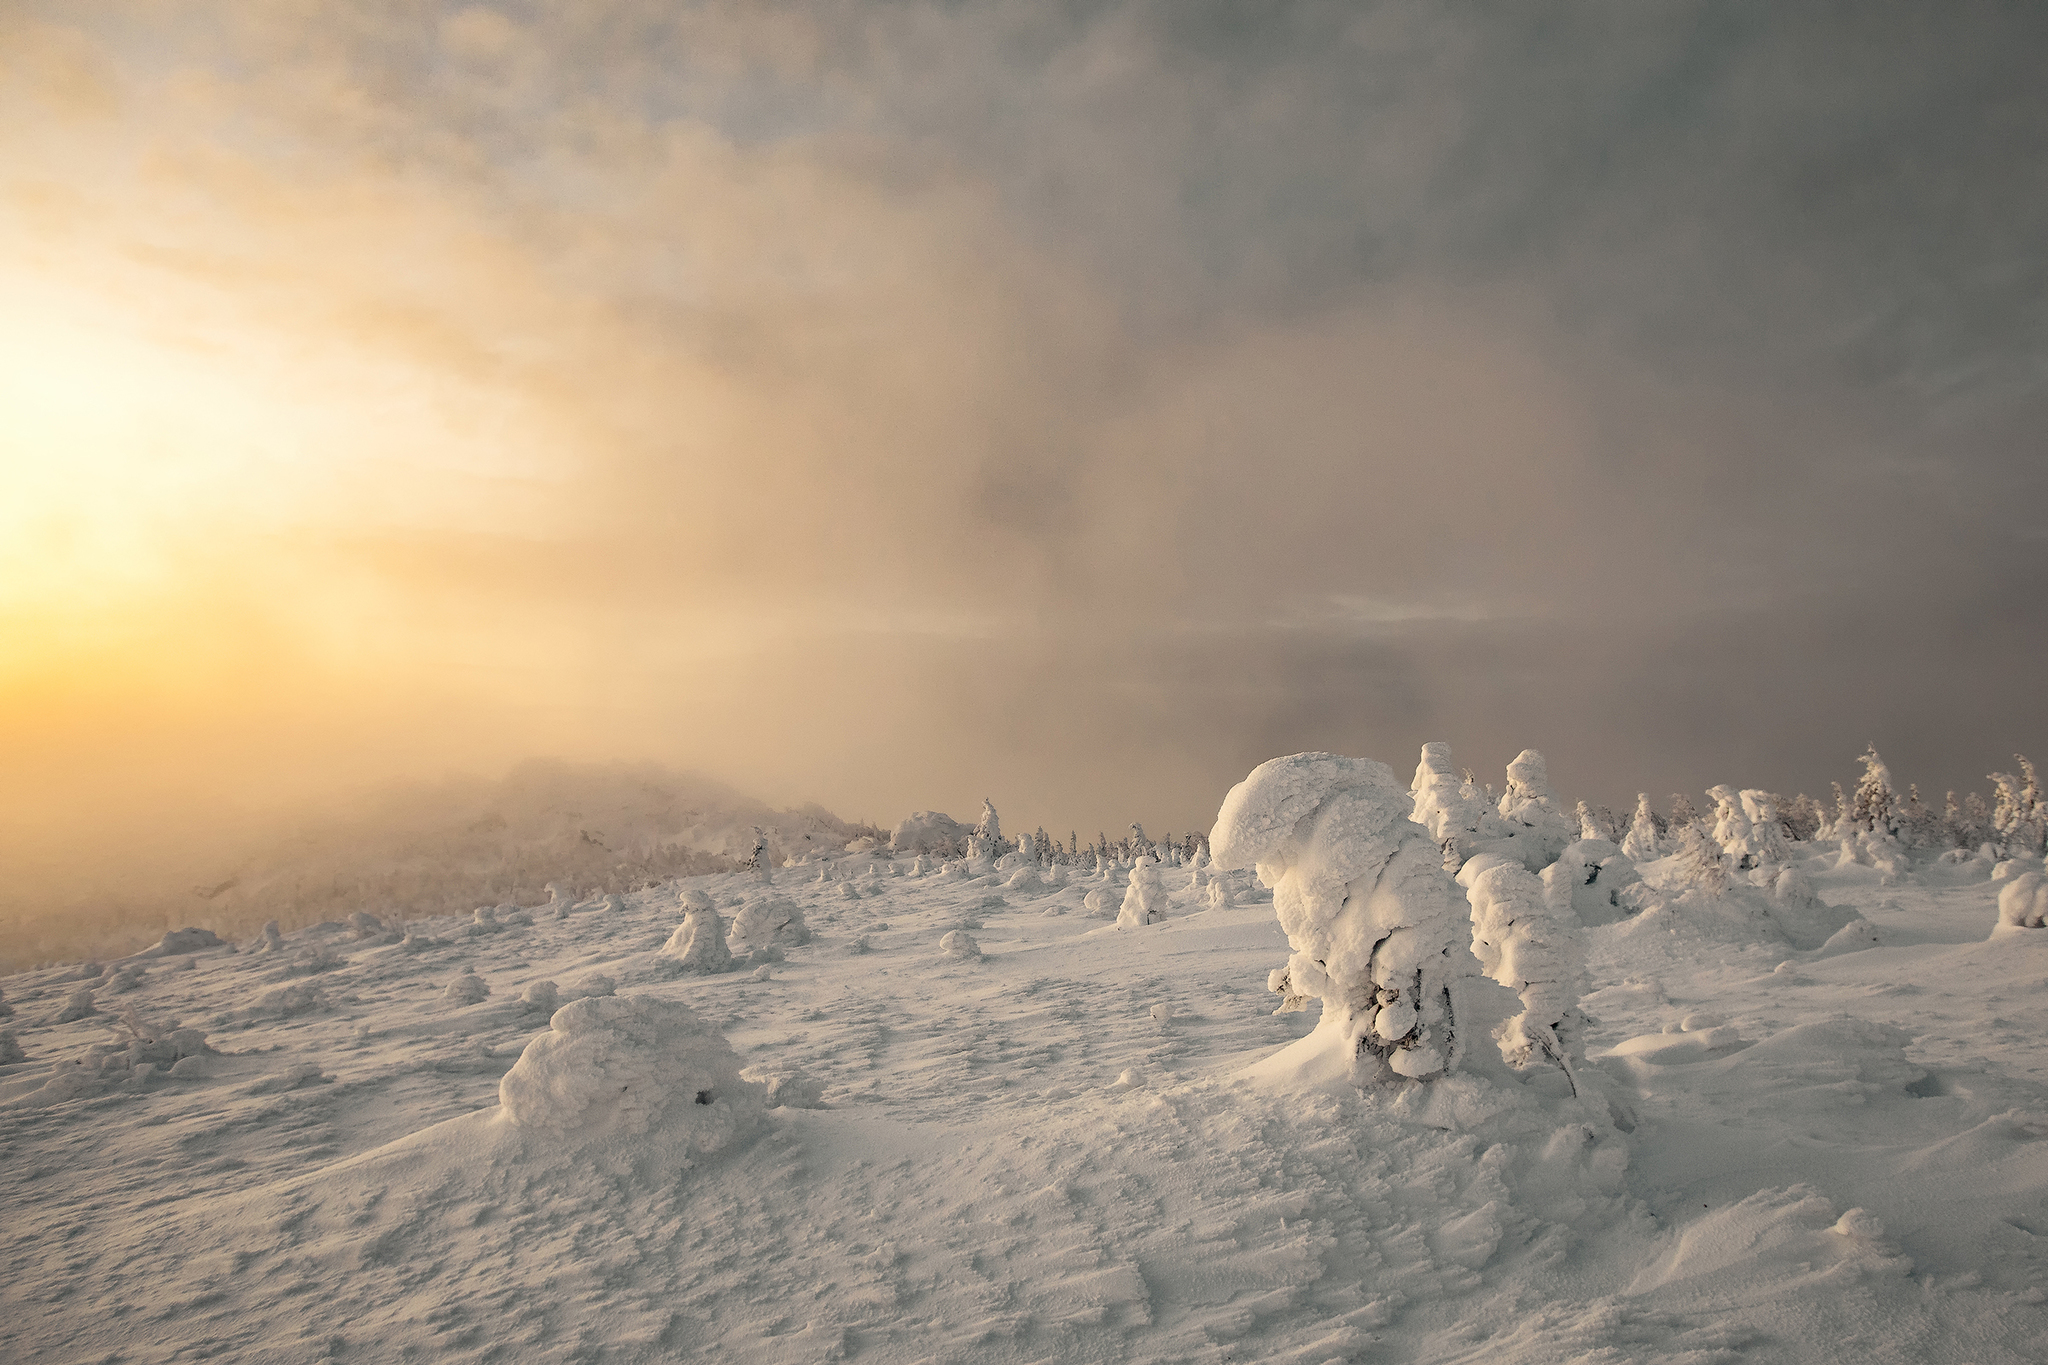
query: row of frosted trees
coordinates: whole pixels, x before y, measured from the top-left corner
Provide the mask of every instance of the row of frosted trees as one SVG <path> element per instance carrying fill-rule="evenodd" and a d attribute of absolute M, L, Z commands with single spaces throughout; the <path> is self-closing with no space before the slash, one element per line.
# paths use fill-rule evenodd
<path fill-rule="evenodd" d="M 1610 839 L 1640 861 L 1675 851 L 1691 829 L 1712 840 L 1734 820 L 1753 827 L 1772 826 L 1788 841 L 1806 843 L 1847 838 L 1888 841 L 1907 852 L 1976 851 L 1988 845 L 1995 857 L 2041 856 L 2048 848 L 2048 799 L 2028 758 L 2015 754 L 2018 773 L 1989 773 L 1993 795 L 1947 793 L 1939 808 L 1924 800 L 1914 783 L 1901 796 L 1874 745 L 1862 755 L 1863 774 L 1850 792 L 1835 782 L 1831 801 L 1800 794 L 1789 798 L 1763 790 L 1717 787 L 1705 794 L 1714 802 L 1703 810 L 1682 793 L 1673 793 L 1668 812 L 1657 812 L 1643 793 L 1632 813 L 1620 817 L 1607 807 L 1578 802 L 1575 813 L 1581 837 Z M 1064 841 L 1049 836 L 1042 826 L 1032 835 L 1006 839 L 992 803 L 986 803 L 980 824 L 924 851 L 953 857 L 1021 852 L 1045 865 L 1128 866 L 1147 853 L 1166 866 L 1185 865 L 1208 851 L 1208 836 L 1197 832 L 1151 840 L 1139 823 L 1130 824 L 1127 834 L 1112 842 L 1104 832 L 1085 844 L 1075 830 Z M 1461 773 L 1466 796 L 1491 807 L 1503 798 L 1466 769 Z"/>

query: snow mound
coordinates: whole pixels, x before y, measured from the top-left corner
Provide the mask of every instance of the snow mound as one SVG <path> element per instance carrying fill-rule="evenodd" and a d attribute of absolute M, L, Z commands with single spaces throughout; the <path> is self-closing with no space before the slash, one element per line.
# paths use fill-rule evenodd
<path fill-rule="evenodd" d="M 953 930 L 944 935 L 940 942 L 940 950 L 949 956 L 964 959 L 976 959 L 982 955 L 977 941 L 963 930 Z"/>
<path fill-rule="evenodd" d="M 1997 902 L 1999 928 L 2041 928 L 2048 925 L 2048 878 L 2040 871 L 2025 873 L 2009 881 L 2000 891 Z"/>
<path fill-rule="evenodd" d="M 642 996 L 611 996 L 575 1000 L 554 1013 L 548 1031 L 531 1040 L 499 1086 L 503 1118 L 516 1127 L 579 1143 L 645 1135 L 653 1131 L 702 1155 L 728 1149 L 757 1128 L 763 1115 L 763 1088 L 741 1077 L 739 1062 L 725 1038 L 682 1002 Z"/>
<path fill-rule="evenodd" d="M 1282 995 L 1281 1011 L 1304 1008 L 1311 997 L 1323 1001 L 1325 1026 L 1336 1023 L 1354 1080 L 1432 1079 L 1456 1067 L 1459 1046 L 1449 983 L 1474 969 L 1465 941 L 1466 902 L 1442 867 L 1443 854 L 1428 832 L 1407 817 L 1414 802 L 1384 764 L 1318 752 L 1269 759 L 1227 794 L 1209 840 L 1216 867 L 1224 872 L 1251 864 L 1264 884 L 1273 888 L 1276 913 L 1293 950 L 1287 964 L 1269 977 L 1269 988 Z"/>

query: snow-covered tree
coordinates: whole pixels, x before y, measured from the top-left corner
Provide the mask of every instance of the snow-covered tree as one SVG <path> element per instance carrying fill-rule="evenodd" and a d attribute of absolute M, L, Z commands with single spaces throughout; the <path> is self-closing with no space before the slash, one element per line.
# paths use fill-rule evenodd
<path fill-rule="evenodd" d="M 1991 816 L 1993 836 L 2003 857 L 2012 857 L 2041 854 L 2043 846 L 2044 824 L 2048 824 L 2048 803 L 2044 800 L 2033 765 L 2023 756 L 2015 755 L 2022 774 L 1993 773 L 1989 775 L 1996 788 L 1995 804 Z"/>
<path fill-rule="evenodd" d="M 1620 844 L 1621 852 L 1637 863 L 1655 860 L 1662 855 L 1662 842 L 1657 826 L 1657 819 L 1646 793 L 1639 793 L 1637 805 L 1626 835 Z"/>
<path fill-rule="evenodd" d="M 1468 862 L 1456 880 L 1468 890 L 1472 952 L 1485 975 L 1519 994 L 1523 1007 L 1520 1014 L 1502 1023 L 1494 1034 L 1505 1062 L 1521 1070 L 1543 1062 L 1558 1066 L 1571 1078 L 1580 1029 L 1577 1006 L 1584 969 L 1584 952 L 1566 878 L 1557 879 L 1556 895 L 1547 894 L 1545 883 L 1516 862 L 1484 854 Z"/>
<path fill-rule="evenodd" d="M 1858 782 L 1850 807 L 1850 823 L 1856 831 L 1888 835 L 1897 833 L 1894 812 L 1897 800 L 1892 787 L 1889 771 L 1872 744 L 1861 757 L 1865 772 Z M 1837 835 L 1848 835 L 1849 829 L 1837 829 Z"/>
<path fill-rule="evenodd" d="M 1696 823 L 1699 818 L 1698 812 L 1684 793 L 1672 793 L 1671 798 L 1671 812 L 1667 822 L 1667 831 L 1675 837 L 1686 826 Z"/>
<path fill-rule="evenodd" d="M 1459 775 L 1449 743 L 1438 741 L 1423 745 L 1411 789 L 1411 819 L 1425 828 L 1438 843 L 1446 869 L 1454 871 L 1481 841 L 1507 837 L 1506 825 L 1466 774 Z"/>
<path fill-rule="evenodd" d="M 1789 802 L 1780 804 L 1780 821 L 1789 840 L 1802 842 L 1814 839 L 1828 819 L 1827 811 L 1819 801 L 1801 792 Z"/>
<path fill-rule="evenodd" d="M 690 973 L 713 974 L 728 970 L 732 965 L 732 954 L 727 944 L 725 926 L 709 896 L 695 888 L 682 892 L 681 903 L 685 917 L 663 947 L 655 955 L 655 968 L 666 976 Z"/>
<path fill-rule="evenodd" d="M 1162 877 L 1161 864 L 1149 853 L 1140 853 L 1132 869 L 1130 879 L 1116 922 L 1116 928 L 1120 930 L 1135 928 L 1158 922 L 1166 918 L 1169 903 Z"/>
<path fill-rule="evenodd" d="M 1710 839 L 1695 820 L 1679 828 L 1675 846 L 1676 869 L 1681 880 L 1686 886 L 1696 888 L 1711 896 L 1718 896 L 1726 890 L 1728 883 L 1728 869 L 1721 848 Z"/>
<path fill-rule="evenodd" d="M 1778 811 L 1781 798 L 1771 792 L 1759 789 L 1744 789 L 1739 794 L 1745 817 L 1749 823 L 1750 831 L 1745 850 L 1748 860 L 1745 866 L 1754 869 L 1773 869 L 1790 861 L 1792 855 Z"/>
<path fill-rule="evenodd" d="M 1293 950 L 1286 966 L 1273 972 L 1268 987 L 1283 995 L 1282 1009 L 1301 1008 L 1317 997 L 1343 1037 L 1355 1080 L 1432 1079 L 1454 1068 L 1460 1052 L 1449 982 L 1475 967 L 1466 945 L 1467 903 L 1442 866 L 1442 854 L 1429 833 L 1407 817 L 1414 803 L 1385 764 L 1324 753 L 1304 753 L 1267 761 L 1230 790 L 1210 838 L 1211 853 L 1219 870 L 1255 866 L 1261 882 L 1273 888 L 1276 912 Z"/>
<path fill-rule="evenodd" d="M 1556 861 L 1542 871 L 1541 880 L 1553 902 L 1573 913 L 1580 925 L 1595 926 L 1613 923 L 1644 908 L 1645 887 L 1632 859 L 1609 839 L 1584 839 L 1567 846 Z"/>

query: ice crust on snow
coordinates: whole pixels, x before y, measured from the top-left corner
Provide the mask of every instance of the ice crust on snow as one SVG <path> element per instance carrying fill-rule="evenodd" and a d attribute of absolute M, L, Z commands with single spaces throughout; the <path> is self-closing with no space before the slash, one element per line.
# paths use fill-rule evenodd
<path fill-rule="evenodd" d="M 641 996 L 588 997 L 561 1007 L 550 1020 L 549 1030 L 530 1041 L 499 1085 L 503 1119 L 518 1127 L 574 1142 L 641 1137 L 657 1130 L 665 1144 L 685 1146 L 700 1155 L 723 1151 L 751 1133 L 761 1121 L 764 1089 L 741 1076 L 739 1061 L 724 1037 L 684 1002 Z"/>
<path fill-rule="evenodd" d="M 1274 889 L 1274 907 L 1293 950 L 1285 967 L 1274 972 L 1268 987 L 1282 995 L 1282 1010 L 1302 1007 L 1310 997 L 1322 1000 L 1326 1022 L 1334 1020 L 1354 1072 L 1367 1081 L 1388 1073 L 1423 1081 L 1455 1068 L 1460 1046 L 1449 983 L 1475 969 L 1465 943 L 1465 900 L 1444 870 L 1442 851 L 1428 832 L 1408 817 L 1414 802 L 1384 763 L 1323 753 L 1306 753 L 1268 760 L 1230 790 L 1209 839 L 1218 869 L 1254 867 L 1261 882 Z"/>

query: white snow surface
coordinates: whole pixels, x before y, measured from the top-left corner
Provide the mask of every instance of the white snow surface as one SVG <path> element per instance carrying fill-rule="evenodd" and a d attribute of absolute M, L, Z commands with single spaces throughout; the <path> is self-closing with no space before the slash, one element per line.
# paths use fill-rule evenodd
<path fill-rule="evenodd" d="M 1901 880 L 1795 843 L 1791 866 L 1846 929 L 1811 949 L 1770 931 L 1771 891 L 1742 884 L 1720 909 L 1671 894 L 1665 862 L 1643 865 L 1657 907 L 1583 929 L 1586 1104 L 1548 1067 L 1517 1074 L 1481 1044 L 1445 1079 L 1358 1090 L 1333 1069 L 1313 1011 L 1273 1015 L 1264 976 L 1287 945 L 1269 896 L 1229 864 L 1270 851 L 1323 803 L 1292 789 L 1241 802 L 1215 843 L 1229 905 L 1168 880 L 1166 919 L 1130 934 L 1079 912 L 1089 881 L 1022 895 L 983 879 L 918 876 L 871 853 L 778 871 L 772 894 L 800 908 L 813 932 L 761 982 L 745 971 L 671 977 L 655 964 L 685 889 L 725 907 L 763 894 L 745 873 L 625 893 L 621 909 L 465 934 L 470 915 L 413 922 L 403 944 L 332 923 L 292 932 L 271 952 L 217 946 L 143 959 L 132 991 L 62 966 L 0 978 L 22 1060 L 0 1062 L 0 1360 L 380 1361 L 1115 1362 L 2038 1362 L 2048 1355 L 2048 932 L 1997 926 L 2001 893 L 2033 907 L 2038 882 L 1938 879 L 1920 863 Z M 1476 1041 L 1520 1007 L 1512 993 L 1472 976 L 1456 981 L 1459 1020 Z M 537 981 L 608 985 L 540 1020 L 522 1002 Z M 493 992 L 474 1004 L 443 1003 L 444 987 L 473 971 Z M 949 958 L 937 944 L 971 921 L 982 956 Z M 97 1008 L 60 1023 L 75 992 Z"/>

